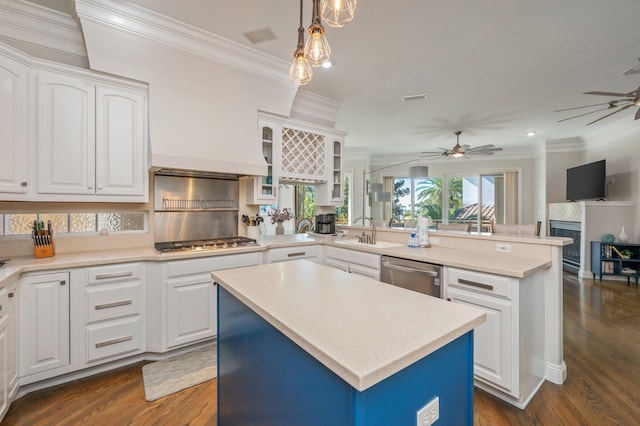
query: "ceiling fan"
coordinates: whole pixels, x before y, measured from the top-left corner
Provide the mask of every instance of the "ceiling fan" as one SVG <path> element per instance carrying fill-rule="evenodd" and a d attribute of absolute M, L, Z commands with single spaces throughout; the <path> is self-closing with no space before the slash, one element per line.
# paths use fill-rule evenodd
<path fill-rule="evenodd" d="M 470 156 L 485 155 L 492 155 L 496 152 L 503 149 L 496 147 L 492 144 L 484 145 L 472 148 L 468 145 L 459 145 L 459 137 L 462 132 L 460 131 L 453 132 L 456 136 L 456 145 L 451 149 L 440 148 L 442 152 L 422 152 L 421 157 L 437 157 L 441 156 L 458 158 Z"/>
<path fill-rule="evenodd" d="M 557 121 L 562 122 L 601 111 L 612 110 L 616 110 L 586 124 L 590 125 L 634 106 L 640 107 L 640 88 L 639 88 L 627 93 L 621 93 L 597 91 L 585 92 L 583 94 L 615 97 L 620 98 L 607 102 L 594 104 L 577 107 L 558 110 L 553 112 L 560 112 L 606 105 L 606 107 L 580 114 Z M 635 120 L 640 119 L 640 108 L 636 111 Z"/>

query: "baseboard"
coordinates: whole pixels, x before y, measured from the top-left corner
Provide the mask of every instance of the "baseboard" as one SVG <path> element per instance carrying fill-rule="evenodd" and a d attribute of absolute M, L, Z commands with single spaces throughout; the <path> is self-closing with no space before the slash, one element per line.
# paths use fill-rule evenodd
<path fill-rule="evenodd" d="M 567 375 L 567 368 L 566 363 L 562 360 L 562 364 L 558 365 L 547 362 L 545 372 L 545 379 L 552 383 L 556 384 L 561 385 L 566 381 Z"/>
<path fill-rule="evenodd" d="M 91 367 L 71 372 L 47 379 L 23 385 L 18 384 L 18 389 L 16 394 L 12 401 L 17 399 L 32 392 L 70 382 L 140 362 L 145 361 L 156 361 L 171 358 L 215 343 L 216 338 L 179 348 L 163 353 L 157 353 L 149 352 L 128 357 Z"/>

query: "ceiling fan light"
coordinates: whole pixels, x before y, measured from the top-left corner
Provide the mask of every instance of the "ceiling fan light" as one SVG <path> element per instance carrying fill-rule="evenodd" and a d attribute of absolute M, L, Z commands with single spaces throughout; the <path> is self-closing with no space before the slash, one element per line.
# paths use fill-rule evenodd
<path fill-rule="evenodd" d="M 325 23 L 332 27 L 342 27 L 351 21 L 354 17 L 357 1 L 358 0 L 321 0 L 321 16 Z"/>
<path fill-rule="evenodd" d="M 459 151 L 455 151 L 450 155 L 455 158 L 459 158 L 464 156 L 464 153 Z"/>

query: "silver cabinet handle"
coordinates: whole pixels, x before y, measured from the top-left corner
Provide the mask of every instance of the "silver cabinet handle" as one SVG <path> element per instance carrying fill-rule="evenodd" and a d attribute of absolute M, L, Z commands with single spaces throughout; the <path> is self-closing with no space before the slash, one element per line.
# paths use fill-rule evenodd
<path fill-rule="evenodd" d="M 129 272 L 116 273 L 110 274 L 104 274 L 96 275 L 95 279 L 97 280 L 101 280 L 119 278 L 128 277 L 133 276 L 133 271 L 129 271 Z"/>
<path fill-rule="evenodd" d="M 307 253 L 305 252 L 293 252 L 295 253 L 290 253 L 286 256 L 290 257 L 294 257 L 303 256 Z"/>
<path fill-rule="evenodd" d="M 492 291 L 494 289 L 493 285 L 486 284 L 473 281 L 460 278 L 459 277 L 458 282 L 458 283 L 467 285 Z"/>
<path fill-rule="evenodd" d="M 99 310 L 112 308 L 121 306 L 130 305 L 132 304 L 132 300 L 125 300 L 123 301 L 109 303 L 98 305 L 95 306 L 95 310 Z"/>
<path fill-rule="evenodd" d="M 385 261 L 386 262 L 382 262 L 382 265 L 387 268 L 406 272 L 414 273 L 418 273 L 426 275 L 433 277 L 438 277 L 439 273 L 434 271 L 430 271 L 419 269 L 411 268 L 393 264 Z"/>
<path fill-rule="evenodd" d="M 96 348 L 100 348 L 111 345 L 128 341 L 133 340 L 133 336 L 126 336 L 114 339 L 96 343 L 95 346 Z"/>

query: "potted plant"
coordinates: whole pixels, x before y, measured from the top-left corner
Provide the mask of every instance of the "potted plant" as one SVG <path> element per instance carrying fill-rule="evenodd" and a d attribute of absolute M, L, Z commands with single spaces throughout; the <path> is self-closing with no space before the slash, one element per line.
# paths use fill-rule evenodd
<path fill-rule="evenodd" d="M 277 208 L 271 215 L 271 220 L 272 224 L 276 224 L 276 235 L 284 235 L 284 229 L 283 222 L 289 220 L 293 217 L 291 209 L 285 208 L 281 210 Z"/>
<path fill-rule="evenodd" d="M 629 259 L 632 255 L 633 257 L 633 253 L 631 250 L 627 249 L 622 249 L 621 248 L 620 253 L 622 257 L 622 258 Z"/>

